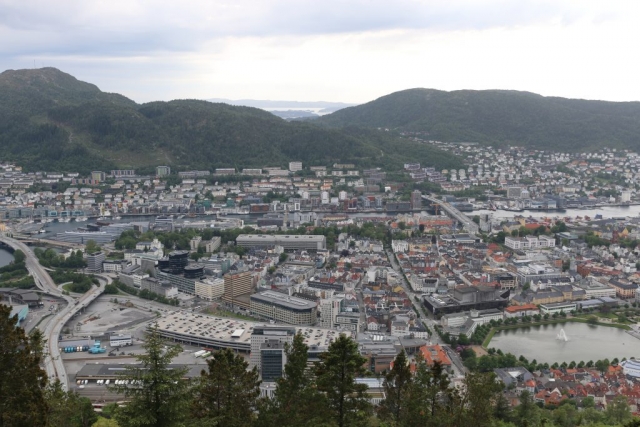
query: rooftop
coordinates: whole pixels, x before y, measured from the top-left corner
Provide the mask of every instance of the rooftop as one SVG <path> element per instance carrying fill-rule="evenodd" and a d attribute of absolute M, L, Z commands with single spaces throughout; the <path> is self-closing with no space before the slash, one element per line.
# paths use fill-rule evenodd
<path fill-rule="evenodd" d="M 180 311 L 175 311 L 158 320 L 158 330 L 170 332 L 173 337 L 177 334 L 182 336 L 191 337 L 200 341 L 223 344 L 225 343 L 234 344 L 249 348 L 253 330 L 258 327 L 265 326 L 264 323 L 246 321 L 242 320 L 216 317 L 203 314 Z M 328 329 L 308 327 L 295 327 L 296 332 L 302 333 L 308 346 L 316 345 L 322 347 L 328 346 L 341 332 Z"/>

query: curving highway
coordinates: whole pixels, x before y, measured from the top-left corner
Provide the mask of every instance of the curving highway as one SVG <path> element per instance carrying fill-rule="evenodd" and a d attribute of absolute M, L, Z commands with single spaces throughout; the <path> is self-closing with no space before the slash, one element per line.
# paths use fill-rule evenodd
<path fill-rule="evenodd" d="M 37 287 L 47 293 L 63 299 L 67 301 L 67 306 L 57 312 L 46 324 L 43 334 L 47 340 L 45 353 L 48 353 L 44 359 L 44 367 L 50 379 L 56 378 L 60 380 L 63 389 L 68 391 L 68 380 L 64 365 L 61 358 L 58 345 L 59 337 L 64 326 L 74 314 L 100 296 L 104 290 L 103 281 L 97 288 L 93 288 L 88 292 L 78 299 L 62 294 L 47 272 L 39 263 L 38 259 L 29 247 L 20 241 L 4 236 L 0 236 L 0 241 L 14 248 L 22 251 L 26 257 L 25 263 L 28 270 L 33 277 Z"/>

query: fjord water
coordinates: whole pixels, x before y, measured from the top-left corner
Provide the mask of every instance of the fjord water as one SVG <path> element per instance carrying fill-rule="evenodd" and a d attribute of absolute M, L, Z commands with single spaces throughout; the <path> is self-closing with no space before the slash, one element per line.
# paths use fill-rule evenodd
<path fill-rule="evenodd" d="M 611 327 L 590 325 L 583 323 L 566 322 L 562 324 L 543 325 L 500 331 L 495 334 L 489 345 L 490 348 L 500 349 L 505 353 L 509 352 L 517 356 L 523 355 L 530 361 L 535 358 L 539 362 L 550 364 L 575 361 L 576 362 L 603 359 L 640 357 L 640 340 L 632 336 L 623 330 Z M 557 340 L 558 335 L 563 328 L 569 341 Z"/>

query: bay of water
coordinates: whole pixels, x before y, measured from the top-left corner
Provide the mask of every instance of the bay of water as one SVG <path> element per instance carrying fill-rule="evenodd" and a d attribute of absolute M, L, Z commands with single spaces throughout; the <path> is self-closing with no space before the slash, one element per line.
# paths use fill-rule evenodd
<path fill-rule="evenodd" d="M 495 334 L 488 346 L 501 350 L 505 353 L 509 352 L 517 356 L 523 355 L 530 361 L 535 358 L 537 362 L 550 363 L 548 364 L 576 361 L 575 362 L 604 359 L 640 357 L 640 340 L 617 328 L 602 326 L 595 326 L 583 323 L 569 322 L 560 324 L 543 325 L 500 331 Z M 569 341 L 558 340 L 557 336 L 563 328 Z"/>
<path fill-rule="evenodd" d="M 551 211 L 525 210 L 522 212 L 507 211 L 499 209 L 495 211 L 487 210 L 475 210 L 472 212 L 465 212 L 466 215 L 472 217 L 473 215 L 490 214 L 497 218 L 512 218 L 515 216 L 521 216 L 537 218 L 547 217 L 551 218 L 558 217 L 562 218 L 567 217 L 575 218 L 577 216 L 589 216 L 593 220 L 598 213 L 605 219 L 616 217 L 635 217 L 640 215 L 640 205 L 634 205 L 632 206 L 608 206 L 585 209 L 567 209 L 564 211 Z"/>
<path fill-rule="evenodd" d="M 11 263 L 14 259 L 13 255 L 9 252 L 3 249 L 0 249 L 0 267 L 3 267 Z"/>

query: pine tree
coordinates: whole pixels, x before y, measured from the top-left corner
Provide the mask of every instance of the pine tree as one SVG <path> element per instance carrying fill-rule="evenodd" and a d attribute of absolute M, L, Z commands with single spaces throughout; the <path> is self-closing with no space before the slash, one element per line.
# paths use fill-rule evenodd
<path fill-rule="evenodd" d="M 367 386 L 363 384 L 357 384 L 354 379 L 365 375 L 366 371 L 363 365 L 367 359 L 359 354 L 357 343 L 344 335 L 341 336 L 329 345 L 328 351 L 320 356 L 321 360 L 316 367 L 317 389 L 326 395 L 328 406 L 328 411 L 331 417 L 339 427 L 365 425 L 372 407 L 366 397 Z"/>
<path fill-rule="evenodd" d="M 465 376 L 462 397 L 462 406 L 459 408 L 459 412 L 464 412 L 467 425 L 473 425 L 477 427 L 487 427 L 491 426 L 493 422 L 494 404 L 500 394 L 502 387 L 495 379 L 495 374 L 491 373 L 470 373 Z"/>
<path fill-rule="evenodd" d="M 115 416 L 116 420 L 121 427 L 167 427 L 178 426 L 186 418 L 189 399 L 188 383 L 182 379 L 187 372 L 186 368 L 177 369 L 169 366 L 171 362 L 183 349 L 178 345 L 165 346 L 165 342 L 160 336 L 156 325 L 148 329 L 144 347 L 145 353 L 137 357 L 139 364 L 127 365 L 123 378 L 128 384 L 109 387 L 119 393 L 123 393 L 128 402 L 125 406 L 117 409 Z"/>
<path fill-rule="evenodd" d="M 525 390 L 520 395 L 519 399 L 520 403 L 515 410 L 515 424 L 520 427 L 527 427 L 538 426 L 540 419 L 540 413 L 538 407 L 535 405 L 532 394 Z"/>
<path fill-rule="evenodd" d="M 48 407 L 44 395 L 47 379 L 46 373 L 40 366 L 42 344 L 37 336 L 27 336 L 22 328 L 16 327 L 17 317 L 10 317 L 11 308 L 0 304 L 0 427 L 42 426 L 46 425 Z"/>
<path fill-rule="evenodd" d="M 413 378 L 404 350 L 402 350 L 396 357 L 393 363 L 393 367 L 390 372 L 386 375 L 384 383 L 385 399 L 380 405 L 379 414 L 382 419 L 389 420 L 400 425 L 408 418 L 406 404 L 408 400 Z"/>
<path fill-rule="evenodd" d="M 494 408 L 493 417 L 497 420 L 508 422 L 512 419 L 512 411 L 509 402 L 506 398 L 503 393 L 498 393 L 495 401 Z"/>
<path fill-rule="evenodd" d="M 194 425 L 203 426 L 247 427 L 251 425 L 255 417 L 255 411 L 259 394 L 259 375 L 256 368 L 248 370 L 248 364 L 242 356 L 234 354 L 231 349 L 225 349 L 215 353 L 212 358 L 208 360 L 208 371 L 203 370 L 195 391 L 191 408 L 191 413 Z"/>
<path fill-rule="evenodd" d="M 60 426 L 77 427 L 90 427 L 99 419 L 94 410 L 90 400 L 88 398 L 79 396 L 77 393 L 71 391 L 67 392 L 63 391 L 59 380 L 49 384 L 45 392 L 45 397 L 49 407 L 48 421 L 50 426 L 56 427 Z"/>
<path fill-rule="evenodd" d="M 272 399 L 267 398 L 260 401 L 259 406 L 259 415 L 255 426 L 262 427 L 268 427 L 275 426 L 282 427 L 306 425 L 320 426 L 328 418 L 322 409 L 325 403 L 323 395 L 316 390 L 313 375 L 307 370 L 308 354 L 308 347 L 304 342 L 304 337 L 299 331 L 294 337 L 292 344 L 286 346 L 286 363 L 283 377 L 279 379 Z"/>

